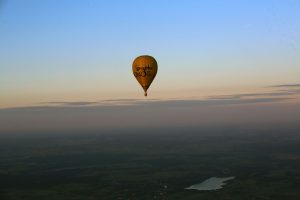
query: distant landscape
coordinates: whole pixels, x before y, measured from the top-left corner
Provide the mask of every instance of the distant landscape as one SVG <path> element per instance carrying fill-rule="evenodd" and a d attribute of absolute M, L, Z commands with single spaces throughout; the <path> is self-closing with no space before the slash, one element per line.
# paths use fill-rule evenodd
<path fill-rule="evenodd" d="M 194 128 L 141 130 L 122 131 L 75 133 L 53 133 L 36 135 L 32 134 L 20 135 L 2 135 L 0 141 L 0 200 L 9 200 L 26 199 L 30 200 L 41 199 L 49 200 L 56 199 L 83 199 L 87 200 L 100 199 L 107 200 L 126 199 L 137 200 L 168 199 L 172 200 L 225 199 L 271 199 L 300 199 L 300 127 L 271 127 L 242 128 L 234 127 L 212 128 L 194 127 Z M 230 180 L 224 188 L 218 190 L 208 191 L 186 190 L 188 186 L 201 182 L 211 177 L 229 177 L 235 175 L 235 180 Z"/>

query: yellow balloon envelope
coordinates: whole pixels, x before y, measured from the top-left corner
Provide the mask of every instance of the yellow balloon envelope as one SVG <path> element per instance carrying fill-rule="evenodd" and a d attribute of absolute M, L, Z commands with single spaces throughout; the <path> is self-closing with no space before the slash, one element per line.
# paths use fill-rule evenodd
<path fill-rule="evenodd" d="M 137 80 L 139 82 L 143 89 L 145 93 L 145 96 L 147 96 L 147 91 L 155 77 L 157 73 L 158 66 L 156 60 L 151 56 L 147 55 L 143 55 L 136 58 L 133 63 L 132 66 L 133 73 Z"/>

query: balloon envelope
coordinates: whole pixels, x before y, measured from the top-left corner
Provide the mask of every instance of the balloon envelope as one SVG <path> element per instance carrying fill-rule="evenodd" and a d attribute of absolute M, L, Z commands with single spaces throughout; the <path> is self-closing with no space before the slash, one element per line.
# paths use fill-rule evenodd
<path fill-rule="evenodd" d="M 147 55 L 143 55 L 136 58 L 133 62 L 132 67 L 133 73 L 139 83 L 142 87 L 145 93 L 145 96 L 147 96 L 147 91 L 155 77 L 157 73 L 158 66 L 156 60 L 151 56 Z"/>

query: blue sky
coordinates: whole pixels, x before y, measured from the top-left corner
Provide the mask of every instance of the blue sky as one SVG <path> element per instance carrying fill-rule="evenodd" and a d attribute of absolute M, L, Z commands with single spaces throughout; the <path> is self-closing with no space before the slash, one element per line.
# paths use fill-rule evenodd
<path fill-rule="evenodd" d="M 266 86 L 281 84 L 294 84 L 300 82 L 300 1 L 294 0 L 279 1 L 274 0 L 256 1 L 162 1 L 100 1 L 32 0 L 24 1 L 11 0 L 2 2 L 0 9 L 0 98 L 0 107 L 30 106 L 41 102 L 58 101 L 89 101 L 118 98 L 143 98 L 143 92 L 131 72 L 131 63 L 136 56 L 146 54 L 152 55 L 157 59 L 159 66 L 158 74 L 149 90 L 150 98 L 176 98 L 187 99 L 229 92 L 239 92 L 244 93 L 265 90 Z"/>

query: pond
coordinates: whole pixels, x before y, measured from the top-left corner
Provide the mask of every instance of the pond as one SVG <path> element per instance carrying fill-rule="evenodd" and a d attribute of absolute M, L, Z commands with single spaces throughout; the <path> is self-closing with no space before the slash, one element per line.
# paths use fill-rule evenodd
<path fill-rule="evenodd" d="M 222 177 L 224 178 L 218 177 L 212 177 L 198 184 L 192 185 L 184 189 L 192 190 L 190 189 L 197 190 L 215 190 L 223 188 L 224 185 L 226 185 L 225 181 L 231 180 L 235 178 L 234 176 L 230 177 Z"/>

